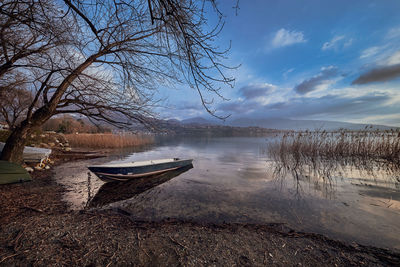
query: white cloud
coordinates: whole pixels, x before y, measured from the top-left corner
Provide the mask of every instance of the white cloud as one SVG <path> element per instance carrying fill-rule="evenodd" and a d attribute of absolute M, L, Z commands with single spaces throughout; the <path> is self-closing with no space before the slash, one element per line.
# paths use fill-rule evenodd
<path fill-rule="evenodd" d="M 333 49 L 337 48 L 337 46 L 341 40 L 342 40 L 346 37 L 343 35 L 339 36 L 332 37 L 334 38 L 331 41 L 327 42 L 324 43 L 321 49 L 324 50 Z"/>
<path fill-rule="evenodd" d="M 350 39 L 346 41 L 343 45 L 343 47 L 347 47 L 352 45 L 353 41 L 354 41 L 353 38 L 350 38 Z"/>
<path fill-rule="evenodd" d="M 377 55 L 383 48 L 384 47 L 374 46 L 369 48 L 368 48 L 362 51 L 360 57 L 360 59 L 367 58 Z"/>
<path fill-rule="evenodd" d="M 396 28 L 393 28 L 389 30 L 386 36 L 387 39 L 391 39 L 395 38 L 400 37 L 400 27 Z"/>
<path fill-rule="evenodd" d="M 303 32 L 292 30 L 294 31 L 287 30 L 283 28 L 279 30 L 278 30 L 275 35 L 271 42 L 272 46 L 276 48 L 281 47 L 287 46 L 299 43 L 303 43 L 307 42 L 307 41 L 304 36 Z"/>
<path fill-rule="evenodd" d="M 400 64 L 400 50 L 397 51 L 388 58 L 385 60 L 384 65 L 390 66 Z"/>
<path fill-rule="evenodd" d="M 296 69 L 293 68 L 291 68 L 289 69 L 282 74 L 283 78 L 286 80 L 287 79 L 289 74 L 291 73 Z"/>
<path fill-rule="evenodd" d="M 336 35 L 338 36 L 334 36 L 330 41 L 326 42 L 322 45 L 321 50 L 325 51 L 326 50 L 337 50 L 341 48 L 345 48 L 351 46 L 354 40 L 353 38 L 346 38 L 346 36 L 344 35 Z"/>

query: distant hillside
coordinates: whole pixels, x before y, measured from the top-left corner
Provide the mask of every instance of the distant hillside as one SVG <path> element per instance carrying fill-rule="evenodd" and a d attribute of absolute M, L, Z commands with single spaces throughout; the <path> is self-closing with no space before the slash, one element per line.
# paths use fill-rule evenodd
<path fill-rule="evenodd" d="M 218 125 L 214 123 L 204 119 L 195 118 L 179 122 L 175 120 L 161 120 L 157 121 L 157 126 L 159 131 L 164 134 L 184 135 L 197 136 L 219 136 L 223 137 L 234 136 L 261 136 L 274 135 L 279 132 L 276 130 L 257 127 L 239 127 L 224 125 Z"/>
<path fill-rule="evenodd" d="M 320 129 L 325 130 L 336 130 L 340 129 L 357 130 L 362 130 L 367 128 L 372 129 L 386 130 L 393 129 L 399 129 L 399 127 L 380 125 L 350 123 L 346 122 L 315 120 L 296 120 L 284 118 L 273 118 L 259 119 L 245 118 L 227 119 L 224 123 L 224 121 L 212 118 L 210 120 L 200 117 L 195 117 L 180 121 L 174 120 L 174 122 L 184 125 L 202 126 L 209 125 L 215 125 L 237 127 L 257 127 L 281 130 L 316 130 Z"/>
<path fill-rule="evenodd" d="M 183 124 L 190 124 L 207 125 L 212 125 L 219 124 L 208 120 L 201 117 L 195 117 L 193 118 L 185 119 L 181 121 L 179 121 Z"/>
<path fill-rule="evenodd" d="M 228 125 L 244 127 L 254 126 L 273 129 L 290 130 L 314 130 L 318 129 L 329 130 L 345 129 L 354 130 L 361 130 L 366 128 L 366 127 L 374 129 L 385 130 L 392 129 L 396 129 L 399 127 L 393 127 L 382 125 L 360 124 L 343 122 L 333 121 L 311 120 L 294 120 L 282 118 L 263 119 L 259 119 L 239 118 L 227 123 Z"/>

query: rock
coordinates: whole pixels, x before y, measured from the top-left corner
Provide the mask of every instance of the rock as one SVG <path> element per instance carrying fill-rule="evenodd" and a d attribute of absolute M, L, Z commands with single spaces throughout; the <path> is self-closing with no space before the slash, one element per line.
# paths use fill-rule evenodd
<path fill-rule="evenodd" d="M 64 150 L 68 152 L 72 150 L 71 149 L 70 147 L 65 147 Z"/>
<path fill-rule="evenodd" d="M 34 169 L 37 170 L 42 170 L 42 168 L 38 166 L 35 166 Z"/>
<path fill-rule="evenodd" d="M 51 142 L 47 144 L 51 147 L 54 147 L 55 145 L 55 143 Z"/>
<path fill-rule="evenodd" d="M 45 134 L 41 134 L 40 137 L 43 138 L 47 136 Z"/>
<path fill-rule="evenodd" d="M 25 170 L 29 172 L 30 173 L 34 172 L 34 169 L 30 167 L 25 167 Z"/>
<path fill-rule="evenodd" d="M 40 145 L 39 146 L 43 148 L 49 148 L 49 145 L 45 143 L 40 143 Z"/>
<path fill-rule="evenodd" d="M 49 164 L 48 166 L 47 164 L 45 167 L 46 170 L 49 170 L 50 168 Z"/>

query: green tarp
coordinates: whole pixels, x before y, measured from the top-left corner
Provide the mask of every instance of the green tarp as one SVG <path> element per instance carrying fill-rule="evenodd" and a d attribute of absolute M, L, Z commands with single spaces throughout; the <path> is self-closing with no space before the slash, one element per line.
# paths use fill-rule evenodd
<path fill-rule="evenodd" d="M 17 164 L 8 162 L 6 161 L 0 161 L 0 184 L 5 184 L 22 182 L 31 180 L 31 178 L 28 172 L 21 166 Z"/>

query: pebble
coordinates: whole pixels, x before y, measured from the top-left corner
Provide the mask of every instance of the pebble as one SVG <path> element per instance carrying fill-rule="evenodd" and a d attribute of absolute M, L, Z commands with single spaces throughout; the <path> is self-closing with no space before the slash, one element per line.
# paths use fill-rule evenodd
<path fill-rule="evenodd" d="M 30 173 L 31 173 L 35 170 L 33 168 L 29 167 L 25 167 L 25 170 L 29 172 Z"/>

